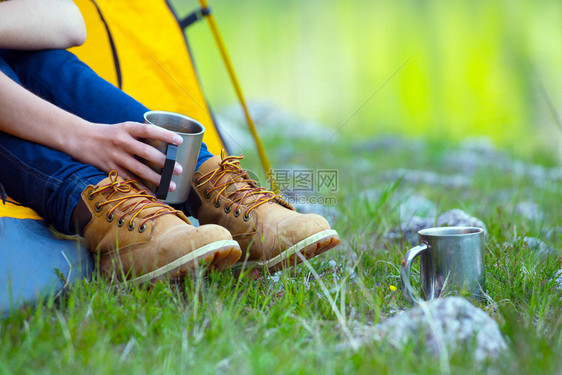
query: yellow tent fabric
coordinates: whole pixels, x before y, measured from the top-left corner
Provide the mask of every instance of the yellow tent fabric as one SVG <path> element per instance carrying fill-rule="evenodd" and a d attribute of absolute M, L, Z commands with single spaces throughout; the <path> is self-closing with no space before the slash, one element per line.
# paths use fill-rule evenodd
<path fill-rule="evenodd" d="M 117 58 L 121 76 L 121 88 L 150 109 L 176 112 L 184 114 L 197 120 L 203 124 L 206 130 L 203 140 L 212 154 L 219 154 L 224 147 L 223 143 L 213 121 L 194 68 L 184 35 L 172 11 L 165 0 L 144 0 L 140 1 L 122 0 L 75 0 L 81 11 L 86 23 L 88 35 L 86 44 L 69 50 L 97 72 L 100 76 L 117 86 L 119 82 L 115 58 Z M 0 203 L 0 217 L 8 217 L 20 219 L 42 219 L 37 213 L 29 208 L 9 203 L 4 204 Z M 112 40 L 115 48 L 115 56 L 112 48 Z"/>
<path fill-rule="evenodd" d="M 19 219 L 29 219 L 42 220 L 41 216 L 38 215 L 35 211 L 30 208 L 18 205 L 11 203 L 9 199 L 4 203 L 0 200 L 0 217 L 7 217 Z"/>
<path fill-rule="evenodd" d="M 88 32 L 87 40 L 84 45 L 70 50 L 91 67 L 101 76 L 117 86 L 118 81 L 110 39 L 112 37 L 121 73 L 123 90 L 151 109 L 182 113 L 199 121 L 205 126 L 206 132 L 203 140 L 212 154 L 219 154 L 224 145 L 212 119 L 192 62 L 183 33 L 174 15 L 165 0 L 145 0 L 141 1 L 121 0 L 75 0 L 85 19 Z"/>

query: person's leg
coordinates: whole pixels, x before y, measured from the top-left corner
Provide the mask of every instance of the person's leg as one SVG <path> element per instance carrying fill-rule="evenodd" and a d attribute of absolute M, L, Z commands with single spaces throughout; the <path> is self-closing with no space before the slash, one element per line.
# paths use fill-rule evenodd
<path fill-rule="evenodd" d="M 188 212 L 199 218 L 201 224 L 219 224 L 227 228 L 248 253 L 249 261 L 273 270 L 301 260 L 296 253 L 302 253 L 307 259 L 336 246 L 340 241 L 338 235 L 323 218 L 317 215 L 300 215 L 273 193 L 261 191 L 240 167 L 235 158 L 213 157 L 203 145 L 200 153 L 192 190 L 186 206 Z M 127 121 L 142 121 L 142 117 L 147 108 L 98 76 L 74 56 L 66 51 L 44 51 L 30 53 L 12 52 L 8 58 L 13 65 L 18 67 L 16 71 L 25 86 L 39 95 L 65 109 L 93 122 L 112 123 Z"/>
<path fill-rule="evenodd" d="M 75 233 L 71 219 L 80 208 L 84 209 L 87 217 L 83 229 L 85 240 L 91 252 L 98 254 L 100 270 L 110 277 L 133 278 L 138 282 L 149 281 L 163 276 L 177 278 L 199 267 L 202 262 L 217 270 L 226 269 L 236 262 L 241 254 L 239 246 L 226 229 L 216 225 L 193 227 L 183 213 L 157 201 L 155 197 L 142 190 L 134 180 L 124 180 L 114 171 L 107 175 L 94 167 L 80 163 L 63 153 L 0 132 L 0 182 L 4 182 L 7 191 L 12 197 L 36 210 L 50 223 L 63 233 Z M 0 57 L 0 69 L 19 83 L 24 84 L 29 75 L 25 74 L 20 75 Z M 64 96 L 64 92 L 49 98 Z"/>
<path fill-rule="evenodd" d="M 75 229 L 71 223 L 72 213 L 80 197 L 81 192 L 89 185 L 94 185 L 106 177 L 105 173 L 92 166 L 80 163 L 64 153 L 0 132 L 0 180 L 3 184 L 9 196 L 21 203 L 34 209 L 58 230 L 67 234 L 75 233 Z M 16 72 L 0 57 L 0 70 L 15 81 L 21 83 Z"/>
<path fill-rule="evenodd" d="M 147 111 L 146 107 L 100 77 L 71 53 L 63 50 L 28 51 L 0 50 L 3 71 L 9 76 L 37 95 L 68 111 L 89 121 L 108 124 L 129 121 L 143 122 L 143 114 Z M 107 175 L 93 167 L 81 164 L 64 154 L 39 145 L 34 144 L 6 134 L 1 134 L 1 151 L 3 163 L 0 169 L 0 174 L 4 176 L 14 176 L 9 183 L 4 183 L 13 198 L 35 209 L 59 230 L 64 233 L 72 233 L 74 229 L 71 220 L 72 213 L 80 197 L 80 192 L 90 183 L 95 184 Z M 206 160 L 212 156 L 203 143 L 200 151 L 197 168 Z M 33 183 L 29 176 L 41 176 L 41 181 Z M 27 168 L 34 172 L 25 172 Z M 52 162 L 44 163 L 44 159 Z M 23 174 L 28 173 L 27 179 Z"/>
<path fill-rule="evenodd" d="M 63 50 L 27 51 L 0 50 L 0 54 L 14 70 L 24 87 L 52 103 L 88 121 L 99 123 L 113 124 L 128 121 L 143 122 L 143 115 L 148 109 L 136 100 L 100 77 L 91 69 L 70 52 Z M 200 150 L 196 170 L 205 161 L 213 156 L 203 142 Z"/>

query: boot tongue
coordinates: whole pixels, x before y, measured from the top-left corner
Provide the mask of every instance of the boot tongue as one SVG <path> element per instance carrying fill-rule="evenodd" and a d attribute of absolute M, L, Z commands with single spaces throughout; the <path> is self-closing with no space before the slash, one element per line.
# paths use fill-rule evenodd
<path fill-rule="evenodd" d="M 97 187 L 102 189 L 100 193 L 109 200 L 114 200 L 123 199 L 118 209 L 122 212 L 133 210 L 137 211 L 142 208 L 138 217 L 145 217 L 158 211 L 167 210 L 178 214 L 179 212 L 159 201 L 145 190 L 141 188 L 135 180 L 125 180 L 118 175 L 111 175 L 97 184 Z M 132 195 L 143 195 L 140 197 L 128 197 Z"/>
<path fill-rule="evenodd" d="M 149 195 L 146 191 L 144 193 L 135 180 L 129 180 L 127 181 L 118 176 L 114 177 L 110 176 L 97 184 L 97 187 L 101 189 L 100 193 L 108 199 L 112 200 L 121 199 L 128 196 L 142 194 L 144 197 L 128 198 L 121 206 L 120 208 L 135 204 L 142 201 L 145 201 L 138 206 L 142 206 L 148 203 L 152 203 Z M 158 208 L 148 208 L 144 210 L 148 213 L 153 212 Z"/>
<path fill-rule="evenodd" d="M 244 197 L 245 194 L 249 194 L 241 201 L 241 204 L 250 205 L 262 197 L 274 197 L 274 201 L 290 209 L 294 209 L 291 205 L 283 200 L 280 196 L 276 195 L 272 192 L 263 189 L 258 193 L 250 194 L 251 190 L 260 188 L 255 180 L 250 178 L 248 172 L 243 170 L 240 165 L 240 161 L 241 157 L 233 157 L 229 158 L 223 153 L 222 157 L 215 156 L 202 164 L 198 171 L 203 176 L 216 173 L 209 181 L 214 187 L 223 186 L 216 190 L 221 191 L 227 185 L 221 195 L 226 197 L 230 196 L 233 200 Z M 203 180 L 207 180 L 208 177 Z"/>
<path fill-rule="evenodd" d="M 218 175 L 222 175 L 214 185 L 219 186 L 225 184 L 229 184 L 221 195 L 225 196 L 229 196 L 234 199 L 244 197 L 244 195 L 248 194 L 241 203 L 247 205 L 256 201 L 261 197 L 265 195 L 268 196 L 273 194 L 264 190 L 263 193 L 258 194 L 256 193 L 250 194 L 251 191 L 259 188 L 256 182 L 250 178 L 248 172 L 241 169 L 238 159 L 236 161 L 222 164 L 222 170 L 219 170 Z"/>

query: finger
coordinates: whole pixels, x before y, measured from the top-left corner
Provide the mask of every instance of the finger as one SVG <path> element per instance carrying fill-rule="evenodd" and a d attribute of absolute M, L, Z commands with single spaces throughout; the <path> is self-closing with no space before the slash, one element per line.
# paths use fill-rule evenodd
<path fill-rule="evenodd" d="M 130 122 L 126 124 L 130 134 L 137 138 L 147 138 L 154 139 L 169 143 L 176 145 L 179 145 L 183 143 L 183 140 L 181 136 L 174 132 L 155 125 Z"/>
<path fill-rule="evenodd" d="M 177 161 L 174 166 L 173 174 L 178 175 L 180 175 L 183 171 L 183 167 Z"/>
<path fill-rule="evenodd" d="M 126 151 L 130 153 L 140 157 L 145 160 L 155 164 L 158 166 L 163 167 L 165 163 L 166 159 L 166 155 L 156 148 L 146 143 L 137 140 L 133 140 L 126 146 Z"/>
<path fill-rule="evenodd" d="M 143 180 L 151 183 L 157 186 L 159 186 L 161 178 L 161 175 L 156 172 L 151 168 L 143 163 L 129 156 L 123 160 L 123 167 L 135 174 L 139 178 Z M 176 184 L 172 181 L 170 184 L 169 191 L 175 190 Z"/>
<path fill-rule="evenodd" d="M 152 146 L 142 142 L 137 141 L 129 147 L 129 152 L 161 167 L 163 167 L 166 160 L 166 156 L 161 151 L 157 149 Z M 173 174 L 178 175 L 183 172 L 183 167 L 177 162 L 176 162 L 173 170 Z"/>
<path fill-rule="evenodd" d="M 177 187 L 175 182 L 171 181 L 169 187 L 168 192 L 173 192 L 176 188 Z M 147 188 L 149 192 L 153 195 L 155 195 L 155 193 L 153 192 L 144 185 L 141 186 L 145 186 L 146 190 Z"/>
<path fill-rule="evenodd" d="M 141 179 L 153 184 L 158 185 L 160 181 L 160 175 L 151 168 L 143 163 L 129 156 L 121 160 L 121 166 L 135 175 Z"/>

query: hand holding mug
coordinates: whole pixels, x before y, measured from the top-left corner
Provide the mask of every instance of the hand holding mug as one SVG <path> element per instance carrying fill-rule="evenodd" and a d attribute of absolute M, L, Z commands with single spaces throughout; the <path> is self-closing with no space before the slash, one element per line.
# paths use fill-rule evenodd
<path fill-rule="evenodd" d="M 169 204 L 179 204 L 186 201 L 191 187 L 191 182 L 195 169 L 205 129 L 200 123 L 195 120 L 183 115 L 175 113 L 162 111 L 149 111 L 144 114 L 144 122 L 150 124 L 161 127 L 174 132 L 183 138 L 183 142 L 180 146 L 152 139 L 146 139 L 143 141 L 159 150 L 166 155 L 166 160 L 163 167 L 147 161 L 144 163 L 161 175 L 160 185 L 156 185 L 148 181 L 140 179 L 151 191 L 155 192 L 156 197 Z M 181 165 L 183 172 L 181 175 L 173 175 L 174 166 L 176 161 Z M 176 185 L 176 189 L 169 193 L 169 187 L 172 180 Z"/>

